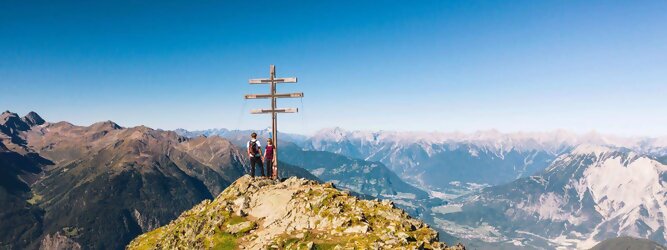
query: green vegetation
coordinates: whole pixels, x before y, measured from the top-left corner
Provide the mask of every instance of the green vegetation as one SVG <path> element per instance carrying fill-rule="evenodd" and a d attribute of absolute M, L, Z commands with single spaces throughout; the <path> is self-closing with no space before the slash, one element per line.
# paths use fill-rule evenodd
<path fill-rule="evenodd" d="M 256 223 L 254 222 L 253 222 L 248 226 L 246 227 L 241 230 L 240 230 L 238 234 L 241 235 L 248 233 L 248 232 L 256 227 Z"/>
<path fill-rule="evenodd" d="M 314 249 L 332 249 L 339 244 L 333 242 L 317 241 L 319 240 L 307 239 L 290 238 L 285 240 L 282 243 L 278 244 L 282 249 L 311 249 L 307 247 L 311 243 Z"/>
<path fill-rule="evenodd" d="M 246 221 L 248 220 L 243 217 L 233 215 L 227 222 L 227 225 L 233 225 L 241 223 Z"/>
<path fill-rule="evenodd" d="M 297 238 L 290 238 L 286 240 L 285 241 L 282 245 L 283 247 L 287 247 L 294 246 L 298 245 L 299 241 L 299 239 Z"/>
<path fill-rule="evenodd" d="M 314 249 L 319 250 L 330 250 L 335 249 L 336 245 L 337 246 L 339 245 L 335 243 L 318 243 L 314 244 Z"/>
<path fill-rule="evenodd" d="M 315 231 L 311 231 L 299 232 L 301 233 L 284 234 L 278 237 L 274 240 L 274 244 L 284 249 L 311 249 L 306 247 L 310 244 L 312 244 L 313 249 L 321 249 L 328 250 L 333 249 L 337 246 L 345 246 L 345 242 L 362 242 L 365 236 L 362 235 L 350 237 L 342 236 L 337 237 L 330 234 L 330 232 Z M 369 244 L 362 243 L 362 245 L 367 245 Z"/>
<path fill-rule="evenodd" d="M 43 199 L 43 196 L 33 191 L 33 196 L 28 200 L 26 201 L 31 205 L 35 205 Z"/>
<path fill-rule="evenodd" d="M 212 237 L 213 249 L 216 250 L 228 250 L 235 249 L 237 245 L 236 242 L 237 238 L 233 235 L 222 231 L 216 228 L 215 233 L 216 234 Z"/>
<path fill-rule="evenodd" d="M 64 234 L 69 237 L 71 238 L 75 237 L 79 235 L 79 229 L 75 227 L 64 227 L 63 230 Z"/>
<path fill-rule="evenodd" d="M 227 228 L 227 232 L 232 233 L 236 236 L 240 237 L 244 235 L 253 229 L 255 229 L 257 225 L 256 222 L 252 221 L 249 222 L 246 218 L 234 215 L 232 217 L 227 220 L 225 224 Z M 232 227 L 236 227 L 233 232 L 229 228 Z M 243 223 L 245 223 L 248 225 L 239 225 Z M 241 227 L 243 228 L 238 228 Z"/>
<path fill-rule="evenodd" d="M 146 250 L 153 249 L 156 245 L 158 241 L 164 234 L 164 227 L 161 227 L 157 229 L 146 233 L 140 236 L 142 240 L 138 242 L 137 240 L 138 244 L 134 246 L 134 249 L 139 250 Z"/>

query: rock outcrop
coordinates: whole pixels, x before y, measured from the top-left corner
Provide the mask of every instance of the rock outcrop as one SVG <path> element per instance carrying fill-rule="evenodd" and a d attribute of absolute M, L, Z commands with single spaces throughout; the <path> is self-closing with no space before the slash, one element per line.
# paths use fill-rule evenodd
<path fill-rule="evenodd" d="M 319 184 L 314 181 L 297 178 L 290 178 L 283 182 L 262 178 L 253 178 L 245 176 L 236 181 L 212 201 L 206 200 L 165 226 L 139 236 L 128 245 L 128 249 L 466 249 L 462 246 L 449 247 L 438 240 L 438 233 L 423 222 L 412 218 L 389 201 L 361 200 L 344 191 L 337 190 L 332 184 Z"/>
<path fill-rule="evenodd" d="M 81 245 L 72 240 L 68 237 L 64 235 L 60 234 L 60 232 L 56 232 L 53 236 L 49 234 L 46 235 L 42 241 L 39 250 L 53 250 L 62 249 L 81 250 Z"/>
<path fill-rule="evenodd" d="M 40 116 L 36 113 L 32 111 L 25 116 L 24 116 L 22 120 L 27 124 L 32 127 L 32 126 L 36 126 L 41 125 L 46 123 L 46 121 Z"/>

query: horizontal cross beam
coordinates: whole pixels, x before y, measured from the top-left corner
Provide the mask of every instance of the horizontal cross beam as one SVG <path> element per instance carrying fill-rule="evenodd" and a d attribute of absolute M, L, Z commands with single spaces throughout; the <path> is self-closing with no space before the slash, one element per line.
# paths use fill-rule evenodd
<path fill-rule="evenodd" d="M 296 108 L 283 108 L 281 109 L 273 109 L 275 110 L 269 109 L 257 109 L 251 110 L 251 114 L 262 114 L 279 113 L 294 113 L 298 112 L 298 109 Z"/>
<path fill-rule="evenodd" d="M 251 94 L 245 95 L 245 99 L 261 99 L 274 98 L 272 97 L 279 98 L 301 98 L 304 96 L 302 92 L 298 92 L 300 93 L 293 93 L 273 94 Z"/>
<path fill-rule="evenodd" d="M 249 80 L 249 84 L 268 84 L 273 82 L 278 83 L 295 83 L 297 82 L 297 78 L 296 77 L 293 77 L 289 78 L 273 78 L 275 79 L 267 78 L 251 79 Z"/>

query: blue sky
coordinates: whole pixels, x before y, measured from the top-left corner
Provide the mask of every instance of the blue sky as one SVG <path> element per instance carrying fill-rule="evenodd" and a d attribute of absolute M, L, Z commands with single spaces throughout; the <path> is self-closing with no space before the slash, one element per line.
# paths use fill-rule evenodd
<path fill-rule="evenodd" d="M 566 129 L 581 133 L 593 130 L 611 134 L 661 136 L 667 133 L 667 1 L 209 1 L 56 1 L 0 1 L 0 108 L 22 113 L 34 110 L 50 121 L 64 120 L 84 125 L 103 120 L 112 120 L 124 126 L 145 125 L 156 128 L 258 128 L 270 126 L 269 116 L 248 115 L 249 109 L 269 106 L 266 100 L 243 101 L 242 94 L 267 92 L 269 88 L 247 84 L 247 78 L 268 77 L 269 64 L 276 64 L 278 76 L 299 76 L 298 84 L 279 86 L 282 92 L 305 91 L 304 100 L 280 100 L 279 107 L 299 107 L 302 113 L 280 115 L 279 124 L 282 131 L 309 133 L 325 127 L 339 126 L 347 129 L 382 130 L 467 131 L 495 129 L 507 132 Z"/>

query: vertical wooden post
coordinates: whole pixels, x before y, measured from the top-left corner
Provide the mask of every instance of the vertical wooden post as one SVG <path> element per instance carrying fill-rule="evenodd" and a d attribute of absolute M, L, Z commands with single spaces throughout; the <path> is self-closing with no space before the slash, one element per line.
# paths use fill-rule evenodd
<path fill-rule="evenodd" d="M 275 65 L 271 65 L 270 68 L 271 90 L 272 100 L 272 104 L 271 109 L 274 110 L 272 113 L 272 136 L 273 144 L 275 149 L 273 155 L 272 168 L 272 178 L 277 180 L 278 176 L 278 142 L 277 137 L 278 139 L 277 124 L 277 113 L 274 111 L 277 109 L 276 87 L 277 83 L 275 81 Z"/>

